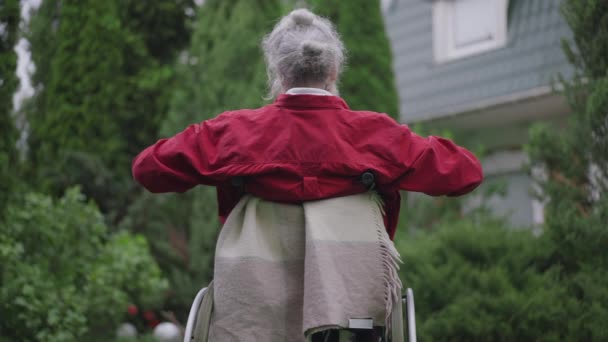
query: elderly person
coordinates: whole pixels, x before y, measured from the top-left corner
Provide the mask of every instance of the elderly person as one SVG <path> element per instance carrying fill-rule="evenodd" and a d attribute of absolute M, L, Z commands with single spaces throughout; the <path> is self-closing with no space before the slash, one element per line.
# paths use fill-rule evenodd
<path fill-rule="evenodd" d="M 399 212 L 400 190 L 455 196 L 471 192 L 482 180 L 482 171 L 478 160 L 467 150 L 441 137 L 420 137 L 385 114 L 368 111 L 352 111 L 338 95 L 337 83 L 345 60 L 344 46 L 331 22 L 304 9 L 298 9 L 282 18 L 263 42 L 271 95 L 275 102 L 260 108 L 229 111 L 201 123 L 192 125 L 173 137 L 160 140 L 135 158 L 132 169 L 135 179 L 152 192 L 183 192 L 197 185 L 208 185 L 217 187 L 220 216 L 225 222 L 217 244 L 214 275 L 213 310 L 209 335 L 210 341 L 276 341 L 329 340 L 337 338 L 335 332 L 365 325 L 376 327 L 369 330 L 351 330 L 362 341 L 383 329 L 388 336 L 399 324 L 398 310 L 401 285 L 397 273 L 399 257 L 392 243 Z M 362 181 L 361 174 L 372 175 L 373 183 Z"/>

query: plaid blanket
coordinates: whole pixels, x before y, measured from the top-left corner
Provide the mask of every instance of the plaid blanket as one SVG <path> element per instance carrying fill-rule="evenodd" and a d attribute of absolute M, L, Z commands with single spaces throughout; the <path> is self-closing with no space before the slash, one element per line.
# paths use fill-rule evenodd
<path fill-rule="evenodd" d="M 230 214 L 218 238 L 214 271 L 213 310 L 209 331 L 209 340 L 214 342 L 235 341 L 243 342 L 266 341 L 306 341 L 314 333 L 330 329 L 343 329 L 351 327 L 351 319 L 371 319 L 374 326 L 393 327 L 392 342 L 403 341 L 400 294 L 402 286 L 398 276 L 400 257 L 386 233 L 382 217 L 382 205 L 379 197 L 374 191 L 362 194 L 291 205 L 265 201 L 251 196 L 245 196 Z"/>

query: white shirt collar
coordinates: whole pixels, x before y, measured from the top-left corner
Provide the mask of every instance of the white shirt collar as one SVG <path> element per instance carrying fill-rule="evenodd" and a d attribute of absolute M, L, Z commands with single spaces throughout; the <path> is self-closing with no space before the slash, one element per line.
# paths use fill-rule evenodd
<path fill-rule="evenodd" d="M 297 88 L 292 88 L 286 91 L 286 94 L 293 95 L 301 95 L 305 94 L 310 95 L 331 96 L 333 96 L 333 94 L 323 89 L 317 88 L 299 87 L 295 87 Z"/>

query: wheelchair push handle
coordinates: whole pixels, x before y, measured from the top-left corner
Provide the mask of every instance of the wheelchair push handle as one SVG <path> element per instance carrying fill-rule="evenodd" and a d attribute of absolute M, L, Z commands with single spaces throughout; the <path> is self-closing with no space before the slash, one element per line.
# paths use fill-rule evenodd
<path fill-rule="evenodd" d="M 412 288 L 407 288 L 405 293 L 402 297 L 403 306 L 405 307 L 405 318 L 407 325 L 408 338 L 408 342 L 416 342 L 417 340 L 416 329 L 415 312 L 414 297 Z"/>

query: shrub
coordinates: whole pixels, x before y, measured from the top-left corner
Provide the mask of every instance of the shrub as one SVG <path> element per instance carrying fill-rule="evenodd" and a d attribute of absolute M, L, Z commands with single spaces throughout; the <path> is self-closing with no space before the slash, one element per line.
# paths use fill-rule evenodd
<path fill-rule="evenodd" d="M 0 304 L 2 315 L 0 322 L 0 335 L 14 341 L 73 341 L 88 334 L 110 331 L 113 335 L 115 324 L 120 321 L 129 303 L 136 302 L 151 307 L 161 300 L 166 283 L 160 276 L 160 271 L 150 255 L 145 238 L 124 232 L 109 235 L 103 217 L 93 203 L 86 203 L 78 188 L 72 188 L 60 200 L 54 200 L 47 196 L 34 193 L 27 194 L 22 203 L 9 205 L 6 220 L 0 232 Z"/>
<path fill-rule="evenodd" d="M 576 304 L 567 297 L 565 287 L 559 283 L 557 270 L 547 270 L 547 262 L 553 250 L 550 241 L 542 237 L 534 237 L 530 231 L 509 229 L 500 221 L 491 219 L 486 216 L 477 222 L 467 219 L 441 222 L 434 233 L 422 232 L 398 237 L 397 245 L 405 262 L 402 271 L 404 286 L 414 288 L 417 313 L 418 333 L 421 339 L 436 341 L 504 341 L 558 340 L 563 331 L 559 326 L 571 316 L 563 307 Z"/>

